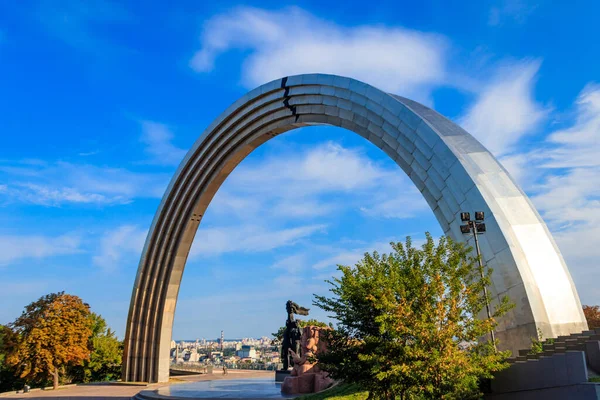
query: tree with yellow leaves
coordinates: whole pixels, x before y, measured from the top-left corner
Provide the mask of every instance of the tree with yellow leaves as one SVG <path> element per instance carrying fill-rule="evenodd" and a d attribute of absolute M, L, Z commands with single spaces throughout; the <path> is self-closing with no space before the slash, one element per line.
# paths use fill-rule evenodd
<path fill-rule="evenodd" d="M 492 342 L 479 340 L 496 327 L 496 319 L 512 307 L 507 298 L 497 304 L 491 318 L 481 317 L 486 304 L 483 288 L 490 284 L 490 270 L 485 271 L 482 280 L 479 268 L 464 245 L 442 237 L 437 244 L 428 233 L 426 242 L 420 249 L 413 247 L 409 237 L 405 243 L 392 243 L 392 254 L 366 253 L 355 267 L 339 266 L 341 277 L 330 280 L 332 297 L 316 296 L 313 304 L 330 313 L 338 322 L 335 330 L 329 331 L 327 352 L 319 356 L 319 365 L 336 379 L 358 384 L 369 391 L 369 398 L 396 399 L 457 399 L 480 398 L 479 383 L 482 378 L 491 378 L 493 372 L 507 367 L 508 352 L 495 352 Z"/>
<path fill-rule="evenodd" d="M 88 341 L 92 332 L 92 322 L 88 305 L 84 303 L 79 297 L 60 292 L 44 296 L 27 306 L 22 314 L 10 327 L 18 337 L 6 356 L 6 363 L 18 369 L 20 376 L 31 382 L 44 382 L 51 378 L 55 389 L 59 386 L 59 375 L 68 365 L 78 365 L 89 358 L 90 352 Z"/>

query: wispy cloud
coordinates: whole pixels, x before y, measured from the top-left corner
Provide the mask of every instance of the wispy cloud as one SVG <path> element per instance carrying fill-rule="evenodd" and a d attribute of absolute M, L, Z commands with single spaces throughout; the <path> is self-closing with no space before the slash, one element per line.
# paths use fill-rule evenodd
<path fill-rule="evenodd" d="M 459 120 L 459 124 L 472 134 L 497 156 L 505 154 L 523 137 L 534 132 L 548 115 L 549 109 L 535 101 L 533 90 L 537 73 L 540 67 L 540 61 L 524 61 L 505 65 L 499 69 L 489 83 L 485 84 L 478 94 L 475 102 Z"/>
<path fill-rule="evenodd" d="M 334 271 L 337 265 L 354 266 L 358 261 L 362 259 L 365 253 L 376 251 L 381 254 L 391 252 L 390 242 L 398 240 L 391 238 L 390 240 L 373 242 L 368 244 L 364 243 L 355 244 L 354 246 L 336 247 L 331 249 L 333 254 L 314 263 L 312 267 L 317 270 L 327 270 L 331 272 L 325 275 L 330 276 L 332 271 Z"/>
<path fill-rule="evenodd" d="M 251 52 L 242 66 L 242 77 L 244 85 L 251 87 L 288 75 L 319 72 L 348 76 L 368 82 L 382 89 L 422 100 L 427 99 L 432 85 L 442 82 L 445 78 L 446 39 L 441 36 L 398 27 L 372 26 L 345 27 L 318 18 L 297 7 L 289 7 L 276 11 L 245 7 L 241 7 L 213 17 L 205 23 L 201 39 L 201 48 L 194 55 L 189 64 L 197 72 L 210 72 L 214 67 L 220 55 L 233 49 L 240 49 Z"/>
<path fill-rule="evenodd" d="M 293 152 L 284 150 L 273 155 L 269 155 L 259 163 L 242 163 L 227 180 L 222 190 L 218 192 L 213 203 L 213 211 L 220 214 L 229 214 L 234 213 L 247 220 L 258 214 L 261 218 L 272 217 L 292 219 L 324 216 L 350 209 L 359 210 L 370 216 L 389 218 L 408 218 L 428 208 L 420 194 L 397 165 L 383 166 L 371 160 L 362 150 L 349 148 L 330 142 L 325 142 L 308 149 Z"/>
<path fill-rule="evenodd" d="M 306 269 L 307 263 L 307 254 L 303 253 L 296 253 L 281 259 L 271 266 L 271 268 L 284 270 L 286 272 L 293 275 L 297 273 Z"/>
<path fill-rule="evenodd" d="M 332 142 L 323 142 L 312 148 L 295 151 L 285 151 L 268 157 L 259 163 L 242 165 L 230 176 L 233 185 L 249 191 L 272 192 L 271 188 L 259 184 L 268 179 L 269 185 L 285 187 L 286 190 L 278 191 L 275 195 L 291 195 L 315 193 L 326 191 L 331 192 L 348 191 L 366 187 L 374 187 L 384 178 L 388 177 L 391 172 L 380 167 L 365 155 L 362 150 L 347 148 Z"/>
<path fill-rule="evenodd" d="M 595 167 L 600 166 L 600 142 L 598 138 L 600 134 L 600 84 L 590 83 L 582 90 L 575 104 L 575 123 L 571 127 L 551 133 L 548 139 L 552 146 L 544 164 L 545 168 L 558 168 Z"/>
<path fill-rule="evenodd" d="M 94 265 L 98 266 L 107 271 L 118 269 L 124 258 L 134 256 L 139 258 L 147 235 L 147 231 L 133 225 L 123 225 L 105 233 L 100 239 L 97 254 L 92 258 Z"/>
<path fill-rule="evenodd" d="M 142 131 L 141 141 L 146 145 L 145 150 L 150 157 L 150 162 L 162 165 L 178 165 L 186 154 L 186 150 L 176 147 L 172 142 L 173 138 L 173 134 L 166 125 L 152 121 L 141 121 Z"/>
<path fill-rule="evenodd" d="M 600 188 L 597 184 L 597 178 L 600 174 L 600 161 L 598 157 L 600 151 L 600 85 L 589 84 L 580 94 L 576 102 L 574 123 L 570 127 L 553 132 L 548 137 L 546 149 L 532 152 L 530 158 L 530 166 L 550 172 L 535 188 L 538 193 L 533 198 L 538 207 L 542 209 L 546 218 L 560 226 L 571 227 L 583 224 L 582 228 L 587 229 L 600 224 Z"/>
<path fill-rule="evenodd" d="M 156 173 L 139 173 L 120 168 L 103 167 L 87 164 L 76 164 L 58 161 L 53 163 L 39 162 L 13 162 L 0 164 L 0 175 L 6 183 L 4 190 L 0 191 L 0 196 L 4 196 L 9 201 L 16 201 L 47 206 L 60 206 L 64 204 L 90 204 L 105 205 L 130 203 L 133 199 L 147 197 L 156 198 L 161 197 L 168 183 L 169 175 Z"/>
<path fill-rule="evenodd" d="M 100 151 L 98 150 L 94 150 L 92 151 L 82 152 L 78 153 L 79 156 L 84 157 L 92 156 L 100 153 Z"/>
<path fill-rule="evenodd" d="M 0 266 L 9 264 L 16 261 L 24 259 L 40 259 L 62 255 L 73 254 L 81 252 L 81 237 L 76 234 L 68 234 L 56 237 L 40 235 L 0 235 Z"/>
<path fill-rule="evenodd" d="M 508 20 L 516 22 L 521 24 L 535 11 L 538 6 L 536 3 L 526 0 L 498 0 L 496 5 L 491 8 L 489 13 L 488 22 L 489 26 L 497 26 L 501 25 Z"/>
<path fill-rule="evenodd" d="M 327 225 L 321 224 L 305 225 L 288 228 L 276 229 L 272 229 L 262 226 L 247 225 L 241 226 L 205 228 L 200 228 L 195 238 L 190 254 L 193 257 L 205 257 L 219 255 L 234 252 L 249 253 L 269 251 L 275 249 L 291 245 L 320 231 L 324 231 Z"/>

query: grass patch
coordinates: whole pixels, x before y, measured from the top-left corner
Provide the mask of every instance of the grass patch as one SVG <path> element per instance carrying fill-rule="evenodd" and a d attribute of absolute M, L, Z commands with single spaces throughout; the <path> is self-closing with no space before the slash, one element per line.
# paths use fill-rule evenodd
<path fill-rule="evenodd" d="M 598 377 L 593 377 L 588 379 L 589 382 L 600 383 L 600 376 L 596 376 Z"/>
<path fill-rule="evenodd" d="M 368 392 L 362 389 L 358 385 L 352 384 L 338 384 L 338 385 L 330 389 L 317 393 L 304 396 L 297 398 L 300 400 L 320 400 L 324 399 L 339 400 L 366 400 L 368 396 Z"/>

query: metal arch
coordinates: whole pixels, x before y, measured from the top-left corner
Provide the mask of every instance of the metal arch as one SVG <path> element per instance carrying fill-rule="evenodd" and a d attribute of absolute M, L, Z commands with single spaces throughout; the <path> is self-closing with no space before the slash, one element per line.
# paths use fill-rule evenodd
<path fill-rule="evenodd" d="M 539 328 L 546 338 L 585 330 L 587 326 L 578 296 L 564 260 L 545 224 L 527 197 L 491 153 L 466 131 L 436 112 L 416 102 L 385 93 L 367 84 L 345 77 L 320 74 L 309 74 L 283 78 L 258 87 L 235 102 L 206 129 L 183 160 L 170 183 L 152 223 L 141 258 L 133 290 L 127 323 L 122 377 L 124 381 L 162 382 L 168 380 L 171 333 L 180 282 L 190 248 L 201 219 L 213 196 L 231 171 L 257 147 L 271 138 L 289 130 L 308 125 L 323 124 L 341 127 L 354 131 L 379 147 L 401 167 L 424 196 L 446 234 L 458 241 L 467 240 L 460 232 L 460 210 L 485 210 L 487 231 L 480 244 L 483 258 L 494 271 L 492 278 L 492 296 L 508 294 L 518 306 L 500 322 L 497 332 L 501 348 L 515 350 L 528 347 Z"/>

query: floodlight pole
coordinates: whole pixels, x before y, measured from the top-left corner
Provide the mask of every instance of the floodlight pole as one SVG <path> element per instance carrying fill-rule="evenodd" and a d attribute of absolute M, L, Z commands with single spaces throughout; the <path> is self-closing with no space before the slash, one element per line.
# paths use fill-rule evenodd
<path fill-rule="evenodd" d="M 471 220 L 469 212 L 461 212 L 460 217 L 462 222 L 466 222 L 466 224 L 460 226 L 460 229 L 463 234 L 470 234 L 472 229 L 474 237 L 479 269 L 482 283 L 485 277 L 484 274 L 484 268 L 478 240 L 478 222 L 480 222 L 481 231 L 483 234 L 486 230 L 484 220 L 484 212 L 480 211 L 475 212 L 475 221 Z M 491 320 L 492 318 L 488 297 L 487 286 L 483 284 L 483 291 L 488 319 Z M 490 332 L 492 342 L 495 353 L 497 350 L 495 339 L 495 335 L 493 327 Z"/>
<path fill-rule="evenodd" d="M 469 224 L 472 226 L 474 235 L 475 244 L 479 266 L 480 274 L 483 282 L 484 276 L 484 267 L 482 262 L 482 258 L 479 245 L 478 238 L 477 224 L 476 221 L 469 221 Z M 486 308 L 488 319 L 492 318 L 488 297 L 487 287 L 485 284 L 483 287 L 483 291 L 485 299 Z M 493 328 L 490 331 L 491 338 L 495 353 L 497 350 L 495 338 L 495 334 Z"/>

